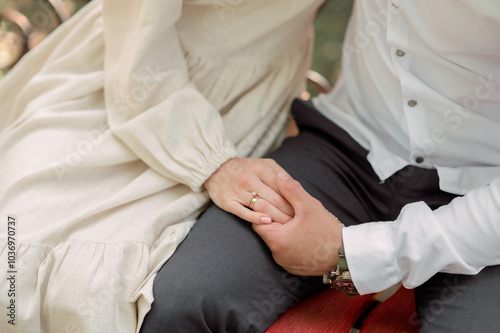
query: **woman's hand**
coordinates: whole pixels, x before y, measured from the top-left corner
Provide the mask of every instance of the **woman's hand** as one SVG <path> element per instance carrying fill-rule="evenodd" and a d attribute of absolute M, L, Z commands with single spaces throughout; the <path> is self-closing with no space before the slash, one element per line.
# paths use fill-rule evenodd
<path fill-rule="evenodd" d="M 277 175 L 284 170 L 272 159 L 237 158 L 229 160 L 225 163 L 205 182 L 205 186 L 211 198 L 217 206 L 247 221 L 254 223 L 271 222 L 287 223 L 294 216 L 294 212 L 292 206 L 280 195 L 277 185 Z M 257 194 L 258 198 L 254 203 L 253 210 L 249 208 L 250 202 L 253 197 L 253 191 Z"/>

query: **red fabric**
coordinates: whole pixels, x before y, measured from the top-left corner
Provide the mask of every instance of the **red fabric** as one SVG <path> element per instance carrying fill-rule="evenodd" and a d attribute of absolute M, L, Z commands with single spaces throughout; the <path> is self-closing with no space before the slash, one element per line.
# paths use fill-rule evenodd
<path fill-rule="evenodd" d="M 265 333 L 349 333 L 353 325 L 363 312 L 367 308 L 372 304 L 371 295 L 358 296 L 352 297 L 335 290 L 330 289 L 304 301 L 298 303 L 289 308 Z M 416 315 L 413 291 L 401 287 L 392 297 L 377 306 L 367 317 L 360 333 L 418 333 L 418 328 L 416 324 Z"/>
<path fill-rule="evenodd" d="M 265 333 L 308 333 L 345 333 L 349 331 L 362 312 L 369 306 L 371 295 L 357 296 L 348 296 L 334 289 L 330 289 L 319 294 L 311 298 L 298 303 L 289 308 L 284 314 L 280 316 L 277 320 Z"/>
<path fill-rule="evenodd" d="M 416 312 L 413 290 L 409 290 L 401 287 L 394 295 L 384 302 L 379 305 L 371 312 L 361 330 L 360 333 L 398 333 L 402 332 L 409 333 L 417 333 L 418 331 Z"/>

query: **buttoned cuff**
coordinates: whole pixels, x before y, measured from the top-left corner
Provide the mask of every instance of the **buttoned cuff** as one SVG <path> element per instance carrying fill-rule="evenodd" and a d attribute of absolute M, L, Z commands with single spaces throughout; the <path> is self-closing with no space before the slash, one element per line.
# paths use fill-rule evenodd
<path fill-rule="evenodd" d="M 343 228 L 343 239 L 345 254 L 351 277 L 359 293 L 364 294 L 379 292 L 384 290 L 396 284 L 401 280 L 397 272 L 389 241 L 388 230 L 393 222 L 372 222 Z"/>

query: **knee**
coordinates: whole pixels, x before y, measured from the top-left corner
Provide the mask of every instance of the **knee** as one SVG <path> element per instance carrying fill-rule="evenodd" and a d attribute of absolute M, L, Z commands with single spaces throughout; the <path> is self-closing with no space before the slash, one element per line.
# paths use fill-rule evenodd
<path fill-rule="evenodd" d="M 158 274 L 155 280 L 153 290 L 154 300 L 150 311 L 146 316 L 140 333 L 177 332 L 246 332 L 247 330 L 238 330 L 236 325 L 239 325 L 237 304 L 232 297 L 231 286 L 224 283 L 223 279 L 205 278 L 203 274 L 188 276 L 168 276 L 168 274 Z"/>
<path fill-rule="evenodd" d="M 203 311 L 204 294 L 196 285 L 192 285 L 186 279 L 179 277 L 171 279 L 159 273 L 155 279 L 153 290 L 154 300 L 141 328 L 141 333 L 176 332 L 210 332 L 210 330 L 202 329 L 204 320 Z M 194 325 L 198 326 L 195 330 Z"/>
<path fill-rule="evenodd" d="M 153 290 L 155 299 L 150 310 L 145 319 L 140 333 L 163 332 L 232 332 L 236 333 L 257 332 L 262 332 L 274 321 L 279 313 L 285 311 L 272 304 L 273 308 L 268 305 L 269 301 L 260 299 L 257 292 L 252 292 L 238 283 L 238 277 L 225 275 L 217 277 L 213 276 L 194 275 L 187 277 L 170 277 L 166 274 L 160 274 L 156 277 Z"/>

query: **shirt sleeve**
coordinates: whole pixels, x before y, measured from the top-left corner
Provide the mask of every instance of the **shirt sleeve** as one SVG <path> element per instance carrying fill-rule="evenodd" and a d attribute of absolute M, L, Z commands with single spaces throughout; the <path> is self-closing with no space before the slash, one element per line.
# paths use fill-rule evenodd
<path fill-rule="evenodd" d="M 405 206 L 396 220 L 388 222 L 373 222 L 344 228 L 343 235 L 346 257 L 353 281 L 360 293 L 364 294 L 381 291 L 401 281 L 406 288 L 416 288 L 438 272 L 461 274 L 475 274 L 485 267 L 500 264 L 500 177 L 495 179 L 487 186 L 470 192 L 462 197 L 458 197 L 449 204 L 432 211 L 424 202 L 413 203 Z"/>
<path fill-rule="evenodd" d="M 197 89 L 190 81 L 186 61 L 179 41 L 176 26 L 182 11 L 182 0 L 150 0 L 146 1 L 126 0 L 103 0 L 103 15 L 105 54 L 104 62 L 105 76 L 104 92 L 109 124 L 112 133 L 121 139 L 129 149 L 154 170 L 164 176 L 189 186 L 196 191 L 200 190 L 205 180 L 224 162 L 238 154 L 226 135 L 220 114 Z"/>

